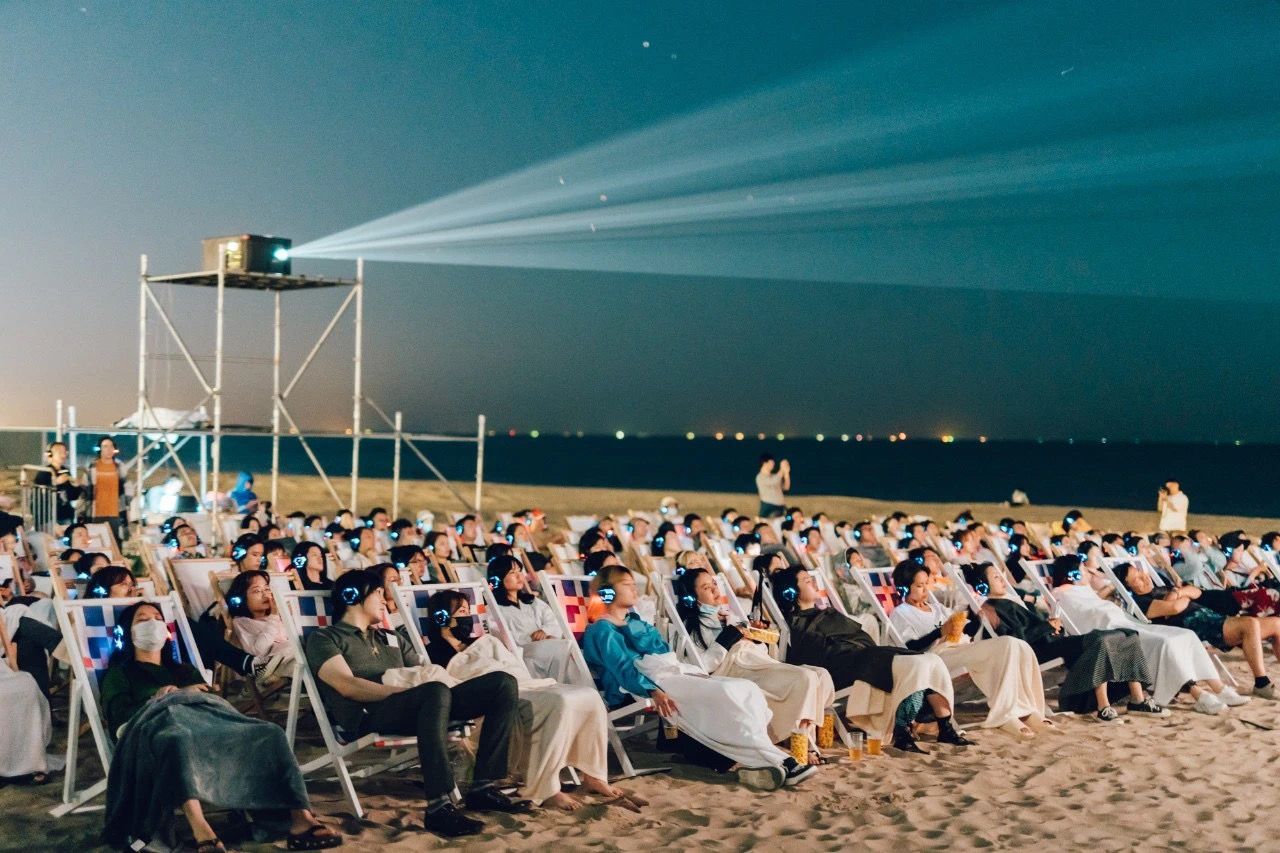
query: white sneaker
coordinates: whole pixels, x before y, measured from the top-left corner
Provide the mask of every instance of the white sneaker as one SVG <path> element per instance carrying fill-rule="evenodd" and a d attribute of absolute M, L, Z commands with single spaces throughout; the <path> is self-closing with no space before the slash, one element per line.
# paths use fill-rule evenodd
<path fill-rule="evenodd" d="M 1277 684 L 1273 683 L 1261 688 L 1255 688 L 1251 695 L 1270 700 L 1280 700 L 1280 690 L 1277 690 Z"/>
<path fill-rule="evenodd" d="M 1203 690 L 1193 706 L 1193 710 L 1199 713 L 1210 715 L 1216 715 L 1225 711 L 1227 706 L 1217 697 L 1207 690 Z"/>
<path fill-rule="evenodd" d="M 1224 685 L 1222 691 L 1216 697 L 1228 707 L 1238 707 L 1249 703 L 1250 699 L 1241 695 L 1231 685 Z"/>

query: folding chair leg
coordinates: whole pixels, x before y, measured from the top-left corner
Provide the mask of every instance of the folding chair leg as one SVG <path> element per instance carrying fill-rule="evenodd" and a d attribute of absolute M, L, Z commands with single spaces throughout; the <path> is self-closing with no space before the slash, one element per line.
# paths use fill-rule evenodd
<path fill-rule="evenodd" d="M 80 684 L 74 682 L 70 693 L 68 725 L 62 803 L 67 804 L 72 802 L 75 791 L 75 785 L 77 774 L 79 730 L 80 724 L 81 702 Z"/>
<path fill-rule="evenodd" d="M 292 751 L 295 742 L 300 705 L 302 685 L 302 678 L 295 675 L 292 681 L 285 728 L 287 741 Z"/>
<path fill-rule="evenodd" d="M 637 775 L 634 767 L 615 727 L 611 724 L 609 728 L 609 741 L 618 759 L 623 776 L 627 778 L 631 778 Z"/>
<path fill-rule="evenodd" d="M 851 748 L 852 744 L 851 736 L 843 719 L 843 715 L 838 709 L 831 709 L 834 716 L 835 724 L 836 729 L 842 743 L 845 745 L 846 749 Z"/>
<path fill-rule="evenodd" d="M 363 810 L 357 795 L 352 778 L 343 757 L 335 755 L 332 759 L 339 783 L 348 802 L 356 818 L 359 819 L 363 817 Z"/>

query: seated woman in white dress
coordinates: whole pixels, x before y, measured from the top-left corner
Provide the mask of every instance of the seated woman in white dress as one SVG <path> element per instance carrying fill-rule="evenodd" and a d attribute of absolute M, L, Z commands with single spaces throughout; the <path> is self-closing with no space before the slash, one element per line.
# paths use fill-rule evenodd
<path fill-rule="evenodd" d="M 1085 583 L 1079 555 L 1069 554 L 1055 559 L 1052 565 L 1053 595 L 1066 622 L 1077 632 L 1123 628 L 1135 631 L 1140 638 L 1144 657 L 1154 680 L 1152 696 L 1156 703 L 1163 706 L 1186 689 L 1195 701 L 1193 710 L 1209 715 L 1220 714 L 1226 707 L 1246 704 L 1249 700 L 1221 681 L 1212 661 L 1199 638 L 1192 630 L 1166 625 L 1154 625 L 1136 620 L 1114 603 L 1104 600 Z"/>
<path fill-rule="evenodd" d="M 487 566 L 487 580 L 501 609 L 501 617 L 511 631 L 514 642 L 522 649 L 524 662 L 535 677 L 563 681 L 565 669 L 571 654 L 570 644 L 572 640 L 565 639 L 561 628 L 549 605 L 529 591 L 525 567 L 516 557 L 508 555 L 499 555 L 490 560 Z"/>
<path fill-rule="evenodd" d="M 829 673 L 820 667 L 791 665 L 771 658 L 765 645 L 748 639 L 743 635 L 747 625 L 729 625 L 720 600 L 721 590 L 714 576 L 704 568 L 686 569 L 673 583 L 677 610 L 696 649 L 696 656 L 689 661 L 699 664 L 712 675 L 746 679 L 761 687 L 772 715 L 769 725 L 769 738 L 777 744 L 786 741 L 792 733 L 804 733 L 813 738 L 814 727 L 834 701 L 835 690 Z"/>
<path fill-rule="evenodd" d="M 506 646 L 494 636 L 475 637 L 472 613 L 466 596 L 456 590 L 443 590 L 431 595 L 427 609 L 438 616 L 424 638 L 429 659 L 461 682 L 494 671 L 506 671 L 518 680 L 520 703 L 529 705 L 529 713 L 521 713 L 517 733 L 520 737 L 513 738 L 513 756 L 513 765 L 522 767 L 522 793 L 535 803 L 568 811 L 576 811 L 584 803 L 561 790 L 560 775 L 562 768 L 573 766 L 582 772 L 584 790 L 611 798 L 617 804 L 636 812 L 647 802 L 607 782 L 607 714 L 598 692 L 587 686 L 562 684 L 536 678 Z"/>
<path fill-rule="evenodd" d="M 32 674 L 18 670 L 17 652 L 7 633 L 4 620 L 0 618 L 0 653 L 4 654 L 0 662 L 0 707 L 5 709 L 4 723 L 0 727 L 0 780 L 7 784 L 41 785 L 49 781 L 46 749 L 51 737 L 51 721 L 49 704 Z"/>
<path fill-rule="evenodd" d="M 272 661 L 272 668 L 279 671 L 285 662 L 294 660 L 294 653 L 270 589 L 270 576 L 264 571 L 253 570 L 240 573 L 234 578 L 226 596 L 228 613 L 232 618 L 232 638 L 235 645 L 256 658 L 265 658 Z M 286 675 L 291 671 L 291 667 L 283 667 L 284 671 L 277 673 Z"/>
<path fill-rule="evenodd" d="M 592 588 L 605 604 L 605 615 L 587 628 L 583 641 L 584 656 L 597 677 L 611 706 L 625 703 L 628 696 L 651 699 L 659 715 L 678 726 L 681 732 L 735 765 L 740 782 L 767 791 L 796 784 L 817 770 L 811 765 L 802 765 L 772 742 L 767 729 L 771 716 L 763 691 L 753 683 L 744 679 L 707 676 L 700 667 L 680 663 L 655 628 L 630 611 L 638 598 L 633 573 L 621 564 L 604 567 L 593 579 Z"/>
<path fill-rule="evenodd" d="M 907 647 L 914 650 L 930 651 L 941 657 L 951 670 L 965 669 L 987 700 L 989 712 L 983 726 L 989 728 L 1001 727 L 1025 738 L 1034 734 L 1030 727 L 1053 726 L 1047 719 L 1043 683 L 1034 650 L 1023 640 L 1008 635 L 973 642 L 970 635 L 980 626 L 965 609 L 948 611 L 930 593 L 933 578 L 924 563 L 909 559 L 898 563 L 893 572 L 894 583 L 903 601 L 892 611 L 889 621 Z"/>

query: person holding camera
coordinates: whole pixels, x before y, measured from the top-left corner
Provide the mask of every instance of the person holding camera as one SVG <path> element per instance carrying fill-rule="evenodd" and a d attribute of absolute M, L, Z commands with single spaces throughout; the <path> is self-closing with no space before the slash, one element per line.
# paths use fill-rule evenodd
<path fill-rule="evenodd" d="M 1184 533 L 1187 529 L 1187 516 L 1189 504 L 1189 499 L 1185 492 L 1181 492 L 1179 481 L 1169 479 L 1159 490 L 1157 507 L 1160 514 L 1159 531 L 1167 533 Z"/>
<path fill-rule="evenodd" d="M 760 456 L 760 466 L 756 478 L 757 491 L 760 502 L 759 516 L 767 519 L 781 516 L 785 510 L 785 492 L 791 490 L 789 461 L 785 459 L 775 465 L 775 459 L 769 452 Z"/>

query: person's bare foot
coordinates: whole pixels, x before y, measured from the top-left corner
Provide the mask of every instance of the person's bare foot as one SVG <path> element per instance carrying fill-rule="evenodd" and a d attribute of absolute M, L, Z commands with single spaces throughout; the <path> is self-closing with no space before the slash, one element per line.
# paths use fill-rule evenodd
<path fill-rule="evenodd" d="M 556 808 L 566 812 L 574 812 L 582 807 L 582 802 L 562 792 L 558 792 L 550 797 L 541 804 L 545 808 Z"/>

